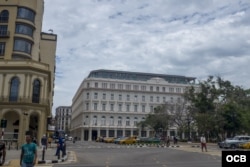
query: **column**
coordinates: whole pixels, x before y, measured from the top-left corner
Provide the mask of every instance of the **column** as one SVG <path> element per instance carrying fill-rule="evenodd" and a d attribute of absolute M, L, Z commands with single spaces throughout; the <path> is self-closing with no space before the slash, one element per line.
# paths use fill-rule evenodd
<path fill-rule="evenodd" d="M 84 141 L 84 136 L 85 138 L 84 133 L 84 128 L 82 126 L 81 131 L 81 141 Z"/>
<path fill-rule="evenodd" d="M 107 127 L 106 132 L 106 137 L 109 137 L 109 129 Z"/>
<path fill-rule="evenodd" d="M 115 128 L 114 131 L 114 136 L 116 139 L 117 135 L 117 128 Z"/>
<path fill-rule="evenodd" d="M 92 141 L 92 128 L 89 128 L 88 141 Z"/>

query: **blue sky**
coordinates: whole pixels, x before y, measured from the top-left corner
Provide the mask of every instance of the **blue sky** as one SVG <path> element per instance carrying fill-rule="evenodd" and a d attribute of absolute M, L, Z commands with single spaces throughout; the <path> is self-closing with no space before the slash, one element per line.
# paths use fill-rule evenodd
<path fill-rule="evenodd" d="M 238 85 L 244 88 L 250 88 L 250 78 L 249 74 L 250 68 L 250 0 L 81 0 L 77 1 L 61 0 L 45 0 L 45 8 L 43 22 L 43 32 L 48 32 L 50 28 L 58 37 L 56 56 L 56 74 L 53 114 L 56 107 L 61 106 L 70 106 L 74 95 L 82 80 L 87 77 L 90 71 L 98 69 L 104 69 L 167 74 L 195 77 L 200 80 L 206 79 L 208 75 L 221 76 L 223 79 L 231 81 L 234 85 Z"/>

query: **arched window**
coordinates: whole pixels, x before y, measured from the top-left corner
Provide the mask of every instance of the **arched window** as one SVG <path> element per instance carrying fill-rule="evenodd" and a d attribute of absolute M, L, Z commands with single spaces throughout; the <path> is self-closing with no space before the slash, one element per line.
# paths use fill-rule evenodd
<path fill-rule="evenodd" d="M 16 102 L 18 99 L 19 83 L 19 81 L 18 77 L 14 77 L 11 79 L 10 88 L 10 92 L 9 101 L 12 102 Z"/>
<path fill-rule="evenodd" d="M 40 87 L 41 85 L 39 80 L 37 78 L 35 81 L 34 79 L 33 86 L 33 90 L 32 99 L 32 103 L 39 103 L 40 99 Z"/>
<path fill-rule="evenodd" d="M 3 10 L 0 14 L 0 22 L 4 23 L 2 22 L 8 22 L 9 16 L 9 12 L 7 10 Z"/>

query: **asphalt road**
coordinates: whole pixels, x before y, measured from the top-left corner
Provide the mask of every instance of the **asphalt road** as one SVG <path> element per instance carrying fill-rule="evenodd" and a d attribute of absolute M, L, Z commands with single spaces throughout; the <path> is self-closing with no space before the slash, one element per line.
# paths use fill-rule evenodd
<path fill-rule="evenodd" d="M 54 167 L 61 167 L 65 166 L 70 167 L 143 167 L 205 167 L 221 167 L 221 157 L 217 155 L 207 153 L 203 153 L 197 148 L 186 147 L 174 148 L 143 147 L 123 146 L 118 145 L 114 144 L 98 143 L 94 142 L 77 142 L 74 144 L 72 143 L 68 144 L 68 150 L 76 152 L 77 161 L 75 163 L 65 164 L 55 164 Z M 214 150 L 218 148 L 216 148 L 209 148 Z"/>

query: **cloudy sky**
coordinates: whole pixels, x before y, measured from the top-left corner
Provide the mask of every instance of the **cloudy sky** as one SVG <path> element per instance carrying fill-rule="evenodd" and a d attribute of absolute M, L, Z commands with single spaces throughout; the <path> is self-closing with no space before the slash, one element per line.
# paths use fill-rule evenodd
<path fill-rule="evenodd" d="M 234 85 L 238 85 L 244 88 L 250 88 L 250 78 L 249 74 L 250 68 L 250 0 L 77 0 L 73 1 L 69 0 L 45 0 L 45 7 L 43 25 L 43 32 L 48 32 L 50 28 L 58 37 L 56 56 L 56 74 L 54 104 L 53 110 L 59 106 L 71 105 L 73 96 L 83 79 L 86 78 L 90 71 L 98 69 L 104 69 L 128 71 L 157 73 L 195 77 L 199 80 L 204 80 L 208 75 L 220 76 L 225 80 L 231 81 Z"/>

